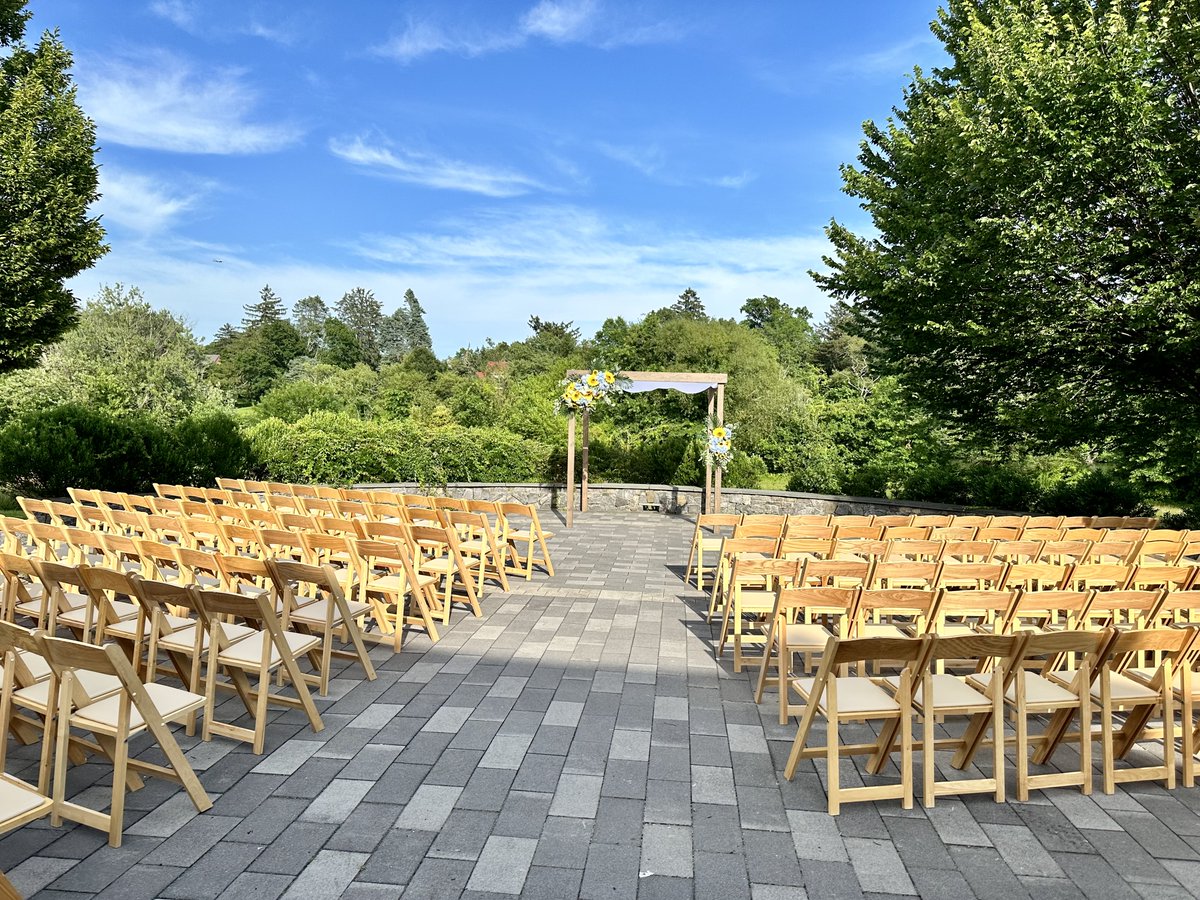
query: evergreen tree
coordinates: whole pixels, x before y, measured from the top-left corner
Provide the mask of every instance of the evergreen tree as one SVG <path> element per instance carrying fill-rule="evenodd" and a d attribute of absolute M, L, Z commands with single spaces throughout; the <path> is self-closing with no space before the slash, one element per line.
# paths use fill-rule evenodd
<path fill-rule="evenodd" d="M 295 327 L 307 344 L 309 354 L 314 355 L 322 348 L 325 324 L 330 314 L 327 306 L 320 296 L 314 295 L 299 299 L 292 309 L 292 320 Z"/>
<path fill-rule="evenodd" d="M 236 329 L 229 323 L 224 323 L 217 331 L 206 349 L 210 352 L 219 353 L 225 348 L 229 346 L 241 336 L 241 332 Z"/>
<path fill-rule="evenodd" d="M 98 217 L 89 215 L 89 206 L 99 197 L 94 125 L 78 107 L 70 72 L 72 58 L 55 32 L 47 32 L 31 51 L 22 41 L 29 14 L 22 0 L 1 0 L 0 5 L 0 372 L 36 364 L 44 346 L 55 341 L 77 321 L 77 301 L 64 282 L 93 265 L 107 251 Z"/>
<path fill-rule="evenodd" d="M 677 301 L 671 306 L 670 310 L 684 317 L 695 319 L 706 319 L 707 315 L 704 306 L 697 293 L 689 286 L 679 297 Z"/>
<path fill-rule="evenodd" d="M 380 335 L 383 321 L 382 306 L 371 291 L 360 287 L 356 287 L 344 295 L 336 306 L 337 318 L 352 331 L 358 341 L 365 362 L 373 367 L 378 367 L 380 360 Z"/>
<path fill-rule="evenodd" d="M 405 310 L 405 342 L 409 352 L 419 348 L 432 349 L 432 342 L 430 332 L 424 318 L 424 310 L 414 292 L 409 288 L 404 294 Z"/>
<path fill-rule="evenodd" d="M 243 330 L 249 330 L 266 324 L 282 322 L 287 318 L 286 308 L 281 300 L 267 284 L 260 290 L 260 298 L 258 302 L 244 306 L 245 316 L 242 321 Z"/>

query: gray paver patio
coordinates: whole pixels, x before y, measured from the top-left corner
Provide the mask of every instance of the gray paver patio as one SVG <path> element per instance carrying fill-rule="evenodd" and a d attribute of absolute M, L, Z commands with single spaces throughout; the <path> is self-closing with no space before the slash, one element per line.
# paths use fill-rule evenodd
<path fill-rule="evenodd" d="M 369 684 L 348 667 L 318 703 L 327 727 L 315 735 L 296 711 L 273 711 L 264 755 L 219 738 L 209 744 L 178 734 L 215 804 L 198 816 L 177 787 L 154 779 L 128 798 L 124 846 L 114 851 L 94 829 L 37 822 L 0 838 L 0 864 L 21 891 L 43 898 L 119 897 L 328 898 L 462 897 L 747 898 L 774 900 L 837 897 L 1200 897 L 1200 791 L 1133 784 L 1087 798 L 1070 789 L 1034 794 L 1029 803 L 994 804 L 990 798 L 942 799 L 934 809 L 901 810 L 897 802 L 847 805 L 838 819 L 824 814 L 824 762 L 806 762 L 791 783 L 779 774 L 795 728 L 778 726 L 775 703 L 753 704 L 752 677 L 713 657 L 712 634 L 702 615 L 706 600 L 680 580 L 693 525 L 678 517 L 592 514 L 579 516 L 572 532 L 551 521 L 557 577 L 513 578 L 511 593 L 488 592 L 480 619 L 459 614 L 436 646 L 415 635 L 399 656 L 382 646 L 371 650 L 380 678 Z M 90 762 L 72 769 L 68 789 L 103 803 L 111 780 L 104 766 Z M 13 748 L 9 768 L 32 779 L 37 748 Z M 862 768 L 847 761 L 842 782 L 862 783 Z M 232 699 L 220 711 L 235 717 Z"/>

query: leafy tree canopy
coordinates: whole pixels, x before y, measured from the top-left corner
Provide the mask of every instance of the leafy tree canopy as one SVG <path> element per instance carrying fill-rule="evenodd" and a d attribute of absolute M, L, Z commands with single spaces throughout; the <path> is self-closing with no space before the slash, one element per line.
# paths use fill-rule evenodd
<path fill-rule="evenodd" d="M 836 221 L 827 230 L 835 251 L 816 280 L 836 297 L 853 302 L 859 333 L 875 344 L 880 364 L 904 377 L 929 409 L 985 438 L 1046 448 L 1117 445 L 1130 455 L 1160 460 L 1177 481 L 1195 481 L 1196 396 L 1200 388 L 1200 181 L 1200 29 L 1191 0 L 1020 0 L 1016 2 L 949 0 L 933 27 L 952 63 L 929 74 L 916 71 L 895 116 L 882 126 L 868 122 L 857 165 L 843 167 L 845 188 L 871 215 L 876 233 L 860 236 Z"/>
<path fill-rule="evenodd" d="M 94 125 L 76 104 L 76 89 L 69 74 L 73 59 L 55 32 L 46 32 L 32 50 L 21 41 L 29 14 L 18 0 L 0 1 L 0 372 L 37 364 L 43 347 L 59 339 L 77 321 L 76 299 L 64 282 L 93 265 L 106 252 L 99 217 L 89 215 L 89 206 L 99 197 Z"/>

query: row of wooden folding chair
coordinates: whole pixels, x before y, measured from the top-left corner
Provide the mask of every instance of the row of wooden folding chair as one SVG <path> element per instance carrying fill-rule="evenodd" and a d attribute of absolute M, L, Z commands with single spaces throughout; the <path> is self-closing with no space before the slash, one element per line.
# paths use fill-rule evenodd
<path fill-rule="evenodd" d="M 182 587 L 193 585 L 206 589 L 232 587 L 246 593 L 261 591 L 269 578 L 274 603 L 284 630 L 294 624 L 319 637 L 320 653 L 314 657 L 315 681 L 323 696 L 328 690 L 332 655 L 355 658 L 371 681 L 375 675 L 357 623 L 370 609 L 369 605 L 346 597 L 335 571 L 330 566 L 314 566 L 283 559 L 260 562 L 258 585 L 237 585 L 217 556 L 181 547 L 165 547 L 142 542 L 139 549 L 149 561 L 137 576 Z M 59 626 L 70 629 L 81 641 L 99 643 L 111 638 L 123 641 L 132 648 L 131 658 L 137 660 L 147 640 L 149 610 L 128 589 L 129 570 L 113 570 L 84 564 L 73 566 L 36 559 L 25 559 L 0 554 L 0 571 L 5 576 L 4 613 L 8 621 L 22 614 L 53 634 Z M 354 651 L 333 651 L 334 635 L 343 634 Z M 42 589 L 31 595 L 26 586 L 32 582 L 34 576 Z M 249 560 L 238 561 L 243 570 Z"/>
<path fill-rule="evenodd" d="M 1006 792 L 1004 712 L 1014 717 L 1017 799 L 1028 800 L 1030 790 L 1077 785 L 1085 795 L 1093 789 L 1092 743 L 1100 739 L 1104 791 L 1111 794 L 1117 782 L 1160 779 L 1168 789 L 1175 786 L 1175 734 L 1183 738 L 1184 785 L 1193 784 L 1195 727 L 1191 679 L 1196 628 L 1119 632 L 1113 630 L 954 637 L 827 639 L 816 675 L 795 679 L 795 688 L 804 699 L 803 713 L 784 771 L 791 780 L 803 758 L 825 758 L 829 814 L 837 815 L 843 802 L 899 798 L 904 808 L 911 808 L 914 796 L 912 715 L 921 717 L 922 794 L 925 806 L 933 806 L 938 796 L 986 792 L 1002 803 Z M 899 782 L 842 788 L 840 767 L 843 756 L 870 755 L 869 772 L 879 775 L 899 751 Z M 953 766 L 962 769 L 970 765 L 991 729 L 992 772 L 983 778 L 937 779 L 935 750 L 954 748 Z M 1044 766 L 1065 739 L 1078 741 L 1079 767 L 1071 770 L 1030 774 L 1030 762 Z M 1149 766 L 1118 766 L 1136 743 L 1149 739 L 1162 740 L 1162 763 Z M 877 741 L 842 746 L 841 725 L 850 721 L 881 721 Z M 1162 662 L 1149 674 L 1133 678 L 1124 669 L 1125 661 L 1151 651 L 1161 654 Z M 935 725 L 946 716 L 968 716 L 967 730 L 959 737 L 935 740 Z M 879 678 L 865 674 L 869 665 L 882 660 L 900 664 L 900 674 Z M 937 664 L 950 659 L 971 664 L 966 675 L 945 674 Z M 809 746 L 816 719 L 826 720 L 825 746 Z M 1029 735 L 1030 717 L 1041 716 L 1046 724 L 1040 736 Z M 1076 669 L 1061 670 L 1058 663 L 1069 656 L 1081 659 Z M 1162 728 L 1149 728 L 1150 717 L 1161 715 Z M 1101 721 L 1098 734 L 1092 726 L 1097 706 Z M 1078 718 L 1080 730 L 1072 736 L 1067 729 Z M 1175 710 L 1177 701 L 1183 715 L 1177 728 Z M 1126 712 L 1119 728 L 1116 712 Z"/>
<path fill-rule="evenodd" d="M 1200 592 L 1155 590 L 1081 591 L 1027 591 L 1016 589 L 929 590 L 867 587 L 866 572 L 855 571 L 853 562 L 815 562 L 802 571 L 797 584 L 777 586 L 770 604 L 756 687 L 756 701 L 760 702 L 767 685 L 778 689 L 780 724 L 796 712 L 787 693 L 787 677 L 796 655 L 803 655 L 809 665 L 830 636 L 853 637 L 906 637 L 930 632 L 950 636 L 990 633 L 1001 634 L 1047 630 L 1056 631 L 1098 627 L 1149 628 L 1188 623 L 1178 615 L 1200 607 Z M 744 656 L 739 660 L 735 641 L 735 668 L 740 669 Z M 758 608 L 767 608 L 766 597 L 759 601 Z"/>
<path fill-rule="evenodd" d="M 394 620 L 398 614 L 405 624 L 422 626 L 434 641 L 439 637 L 432 616 L 448 624 L 452 604 L 463 600 L 475 615 L 482 615 L 477 599 L 489 577 L 507 591 L 508 585 L 502 551 L 482 514 L 445 512 L 450 524 L 444 527 L 417 526 L 377 522 L 359 522 L 345 534 L 269 529 L 200 520 L 172 519 L 180 539 L 176 541 L 133 540 L 125 537 L 69 531 L 66 537 L 103 544 L 118 541 L 126 554 L 126 565 L 150 578 L 215 587 L 221 580 L 212 554 L 273 558 L 336 566 L 347 594 L 359 594 L 358 602 L 375 608 L 375 618 L 387 640 L 399 651 L 403 626 L 396 628 Z M 397 574 L 403 559 L 414 571 L 391 588 L 394 597 L 401 600 L 409 584 L 416 585 L 409 612 L 372 600 L 378 592 L 389 588 L 388 576 Z M 96 565 L 112 564 L 116 561 L 93 555 L 71 560 Z M 374 568 L 387 558 L 393 571 L 375 577 Z M 360 546 L 367 541 L 388 546 L 365 555 Z M 430 589 L 441 583 L 443 601 Z M 82 615 L 83 599 L 77 599 L 81 610 L 66 615 Z M 206 564 L 214 570 L 212 575 L 203 570 Z"/>
<path fill-rule="evenodd" d="M 158 512 L 182 515 L 199 515 L 222 520 L 253 520 L 261 524 L 265 514 L 274 514 L 280 527 L 291 528 L 312 527 L 301 520 L 303 516 L 319 516 L 327 521 L 341 517 L 350 520 L 371 519 L 381 522 L 404 517 L 412 524 L 438 524 L 449 513 L 460 512 L 487 515 L 510 562 L 506 564 L 506 571 L 531 579 L 535 565 L 544 568 L 549 576 L 555 574 L 547 542 L 554 534 L 543 529 L 536 508 L 528 504 L 397 494 L 389 491 L 353 492 L 369 495 L 370 499 L 340 500 L 303 497 L 302 487 L 293 485 L 294 493 L 263 495 L 264 507 L 239 507 L 234 504 L 209 504 L 205 509 L 189 500 L 145 498 Z"/>

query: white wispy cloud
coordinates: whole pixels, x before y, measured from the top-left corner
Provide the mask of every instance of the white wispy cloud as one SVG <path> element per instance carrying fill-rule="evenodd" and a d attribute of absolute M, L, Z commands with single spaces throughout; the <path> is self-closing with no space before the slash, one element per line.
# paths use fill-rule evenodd
<path fill-rule="evenodd" d="M 83 65 L 79 85 L 82 104 L 96 122 L 101 143 L 109 142 L 129 146 L 187 153 L 216 154 L 247 154 L 273 152 L 294 143 L 301 137 L 301 130 L 292 124 L 256 121 L 254 117 L 260 96 L 247 82 L 244 73 L 235 69 L 195 71 L 189 63 L 168 53 L 150 53 L 137 63 L 118 60 L 93 61 Z"/>
<path fill-rule="evenodd" d="M 903 40 L 889 46 L 836 61 L 830 65 L 829 70 L 834 73 L 895 76 L 910 73 L 919 60 L 928 54 L 928 50 L 937 43 L 932 36 L 927 34 Z"/>
<path fill-rule="evenodd" d="M 246 248 L 217 248 L 171 240 L 118 245 L 93 269 L 75 278 L 71 287 L 81 296 L 91 296 L 101 284 L 117 281 L 140 286 L 150 300 L 193 318 L 199 332 L 210 335 L 225 321 L 238 321 L 242 304 L 253 300 L 262 284 L 270 283 L 288 303 L 313 292 L 334 299 L 358 284 L 373 289 L 389 311 L 400 303 L 405 290 L 412 287 L 427 310 L 437 352 L 446 356 L 464 344 L 480 345 L 486 337 L 511 341 L 525 336 L 528 315 L 575 322 L 588 335 L 612 315 L 633 318 L 671 303 L 684 287 L 694 287 L 713 316 L 736 316 L 745 298 L 768 294 L 822 313 L 829 303 L 806 274 L 830 248 L 821 233 L 716 236 L 663 228 L 647 221 L 610 218 L 592 210 L 568 206 L 536 206 L 528 209 L 482 212 L 469 218 L 444 221 L 427 230 L 364 237 L 323 262 L 282 258 Z"/>
<path fill-rule="evenodd" d="M 246 10 L 231 12 L 223 10 L 219 14 L 203 15 L 204 8 L 195 0 L 153 0 L 148 8 L 152 14 L 167 21 L 193 36 L 211 40 L 225 40 L 241 36 L 249 36 L 284 45 L 294 44 L 299 38 L 295 20 L 282 22 L 277 15 L 273 24 L 267 25 L 257 16 L 245 17 Z"/>
<path fill-rule="evenodd" d="M 439 52 L 471 56 L 517 49 L 535 39 L 561 44 L 582 43 L 605 49 L 623 46 L 668 42 L 679 39 L 683 30 L 677 23 L 663 20 L 645 20 L 630 12 L 617 13 L 606 8 L 597 0 L 540 0 L 512 24 L 492 29 L 454 27 L 429 19 L 410 18 L 403 30 L 386 42 L 374 48 L 374 53 L 405 63 Z"/>
<path fill-rule="evenodd" d="M 461 191 L 499 198 L 512 197 L 547 189 L 537 179 L 514 170 L 467 162 L 417 150 L 394 147 L 386 143 L 371 143 L 361 136 L 350 139 L 332 139 L 329 145 L 330 151 L 340 158 L 380 175 L 397 180 L 430 188 Z"/>
<path fill-rule="evenodd" d="M 205 191 L 204 185 L 181 191 L 177 181 L 169 181 L 106 164 L 101 168 L 100 177 L 101 197 L 96 206 L 106 225 L 115 224 L 134 233 L 147 236 L 161 233 L 171 228 L 185 214 L 195 210 Z"/>
<path fill-rule="evenodd" d="M 156 0 L 150 4 L 149 9 L 153 14 L 170 22 L 180 29 L 191 32 L 197 25 L 197 6 L 194 0 Z"/>

